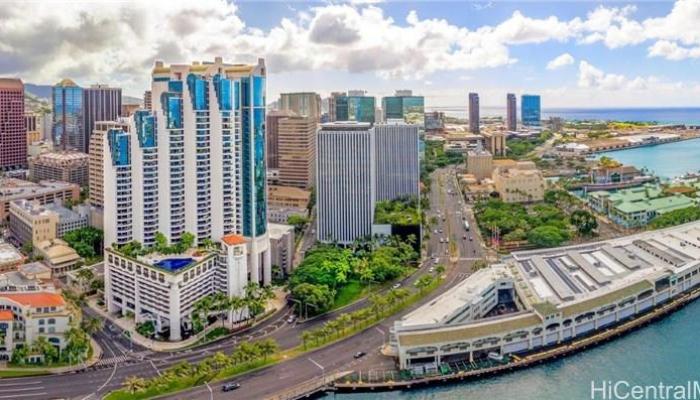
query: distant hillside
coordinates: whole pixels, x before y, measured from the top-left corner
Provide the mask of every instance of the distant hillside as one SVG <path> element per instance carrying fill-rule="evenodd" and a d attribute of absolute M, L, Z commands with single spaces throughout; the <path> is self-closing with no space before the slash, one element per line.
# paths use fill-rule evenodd
<path fill-rule="evenodd" d="M 28 83 L 24 83 L 25 91 L 25 107 L 32 110 L 36 110 L 37 106 L 32 103 L 40 103 L 45 102 L 50 109 L 50 101 L 52 86 L 50 85 L 40 85 Z M 126 105 L 138 104 L 142 104 L 143 100 L 141 98 L 124 95 L 122 97 L 122 103 Z M 30 98 L 30 100 L 26 99 Z"/>
<path fill-rule="evenodd" d="M 25 102 L 25 112 L 34 112 L 43 114 L 51 112 L 51 106 L 47 98 L 40 98 L 33 94 L 25 90 L 24 98 Z"/>
<path fill-rule="evenodd" d="M 48 85 L 39 85 L 28 83 L 24 84 L 25 91 L 31 94 L 35 97 L 42 99 L 50 99 L 52 86 Z"/>
<path fill-rule="evenodd" d="M 124 95 L 122 95 L 122 104 L 125 105 L 139 105 L 143 103 L 143 99 L 136 97 Z"/>

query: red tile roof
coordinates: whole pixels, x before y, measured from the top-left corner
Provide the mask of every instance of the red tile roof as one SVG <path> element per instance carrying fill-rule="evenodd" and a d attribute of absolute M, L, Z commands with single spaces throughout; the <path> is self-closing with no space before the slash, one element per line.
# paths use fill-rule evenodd
<path fill-rule="evenodd" d="M 8 310 L 0 310 L 0 321 L 9 321 L 13 320 L 13 315 L 12 311 Z"/>
<path fill-rule="evenodd" d="M 38 292 L 40 293 L 20 293 L 4 294 L 0 295 L 0 298 L 6 298 L 14 302 L 24 305 L 34 307 L 41 307 L 64 306 L 65 302 L 61 295 L 54 293 Z"/>
<path fill-rule="evenodd" d="M 246 242 L 245 238 L 243 236 L 235 234 L 228 234 L 230 235 L 225 235 L 222 239 L 222 241 L 228 245 L 236 245 L 245 244 Z"/>

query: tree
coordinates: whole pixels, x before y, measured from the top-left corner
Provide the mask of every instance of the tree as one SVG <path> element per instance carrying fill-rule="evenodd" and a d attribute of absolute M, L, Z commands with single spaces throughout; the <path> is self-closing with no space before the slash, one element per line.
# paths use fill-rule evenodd
<path fill-rule="evenodd" d="M 415 286 L 419 289 L 420 293 L 424 293 L 427 288 L 433 283 L 433 277 L 427 274 L 425 274 L 418 278 L 416 282 L 415 281 Z"/>
<path fill-rule="evenodd" d="M 176 247 L 178 253 L 181 253 L 194 246 L 195 237 L 192 233 L 188 232 L 183 232 L 180 238 Z"/>
<path fill-rule="evenodd" d="M 58 355 L 58 351 L 54 345 L 48 342 L 47 338 L 43 336 L 39 336 L 32 345 L 32 352 L 42 354 L 45 363 L 50 365 L 57 359 Z"/>
<path fill-rule="evenodd" d="M 303 307 L 310 304 L 315 313 L 320 313 L 326 311 L 334 304 L 335 292 L 324 285 L 316 285 L 309 283 L 303 283 L 296 286 L 294 286 L 291 292 L 293 298 L 301 302 Z M 304 309 L 300 310 L 300 314 L 303 314 Z"/>
<path fill-rule="evenodd" d="M 528 242 L 529 242 L 539 247 L 554 247 L 558 246 L 568 239 L 568 236 L 565 231 L 556 227 L 549 225 L 542 225 L 544 226 L 539 226 L 531 230 L 528 234 Z"/>
<path fill-rule="evenodd" d="M 166 253 L 168 245 L 167 244 L 167 238 L 162 232 L 158 231 L 154 234 L 155 250 L 161 253 Z"/>
<path fill-rule="evenodd" d="M 301 336 L 302 342 L 304 350 L 307 350 L 307 346 L 309 342 L 313 339 L 314 335 L 311 331 L 307 330 L 303 330 Z"/>
<path fill-rule="evenodd" d="M 585 210 L 576 210 L 571 214 L 570 219 L 571 223 L 575 226 L 580 235 L 590 235 L 598 226 L 597 220 L 595 216 L 591 213 Z"/>
<path fill-rule="evenodd" d="M 27 357 L 29 354 L 29 349 L 25 346 L 18 346 L 13 350 L 12 354 L 11 363 L 13 364 L 20 365 L 24 365 L 26 362 Z"/>
<path fill-rule="evenodd" d="M 27 242 L 23 244 L 21 248 L 22 251 L 25 255 L 29 256 L 32 254 L 33 250 L 33 245 L 31 242 Z"/>
<path fill-rule="evenodd" d="M 95 317 L 90 317 L 83 320 L 81 324 L 81 328 L 89 335 L 91 335 L 97 332 L 101 329 L 103 325 L 103 321 L 99 318 Z"/>
<path fill-rule="evenodd" d="M 229 366 L 231 362 L 230 359 L 222 352 L 220 351 L 215 353 L 212 357 L 212 363 L 215 369 L 221 369 L 225 368 Z"/>
<path fill-rule="evenodd" d="M 88 336 L 84 330 L 75 327 L 71 327 L 65 332 L 66 344 L 64 352 L 64 359 L 68 359 L 69 363 L 82 362 L 87 356 L 89 349 L 89 340 Z"/>
<path fill-rule="evenodd" d="M 134 394 L 145 389 L 146 387 L 146 382 L 143 378 L 136 376 L 128 376 L 124 382 L 124 386 L 129 393 Z"/>
<path fill-rule="evenodd" d="M 445 266 L 442 264 L 437 264 L 435 267 L 435 273 L 438 275 L 442 275 L 445 271 Z"/>
<path fill-rule="evenodd" d="M 296 234 L 301 234 L 306 226 L 309 222 L 309 218 L 301 215 L 293 214 L 287 218 L 287 224 L 292 225 Z"/>
<path fill-rule="evenodd" d="M 150 320 L 137 324 L 136 329 L 136 331 L 140 334 L 145 337 L 150 338 L 155 334 L 155 324 Z"/>
<path fill-rule="evenodd" d="M 268 357 L 275 353 L 279 350 L 279 346 L 275 340 L 271 339 L 267 339 L 257 342 L 260 354 L 263 358 L 264 361 L 266 361 Z"/>

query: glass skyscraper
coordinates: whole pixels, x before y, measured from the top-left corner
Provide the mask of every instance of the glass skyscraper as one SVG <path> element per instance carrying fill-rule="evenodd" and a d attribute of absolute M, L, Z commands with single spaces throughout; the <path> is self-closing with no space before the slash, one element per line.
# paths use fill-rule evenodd
<path fill-rule="evenodd" d="M 367 96 L 340 96 L 336 98 L 336 121 L 351 121 L 373 123 L 375 122 L 375 98 Z"/>
<path fill-rule="evenodd" d="M 52 114 L 53 118 L 52 133 L 54 143 L 58 148 L 66 150 L 71 149 L 86 152 L 86 142 L 83 129 L 83 122 L 84 118 L 83 109 L 83 89 L 69 79 L 64 79 L 52 88 Z"/>
<path fill-rule="evenodd" d="M 541 110 L 540 95 L 522 95 L 521 100 L 521 116 L 522 124 L 526 126 L 540 126 L 541 120 Z"/>
<path fill-rule="evenodd" d="M 425 123 L 424 120 L 424 96 L 405 96 L 395 95 L 395 96 L 382 97 L 382 108 L 385 116 L 385 120 L 394 119 L 401 119 L 410 124 L 415 124 L 423 128 Z"/>

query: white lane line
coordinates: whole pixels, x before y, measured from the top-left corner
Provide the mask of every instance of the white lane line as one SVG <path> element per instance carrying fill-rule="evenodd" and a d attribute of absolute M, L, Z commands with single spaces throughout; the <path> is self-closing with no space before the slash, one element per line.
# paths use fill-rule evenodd
<path fill-rule="evenodd" d="M 307 359 L 314 364 L 316 366 L 323 371 L 325 371 L 324 367 L 322 365 L 310 358 Z"/>
<path fill-rule="evenodd" d="M 3 393 L 9 392 L 22 391 L 42 390 L 44 389 L 46 389 L 42 386 L 39 387 L 25 388 L 9 389 L 3 390 Z"/>
<path fill-rule="evenodd" d="M 39 393 L 25 394 L 21 394 L 6 396 L 0 396 L 0 399 L 13 399 L 21 397 L 28 397 L 43 396 L 49 394 L 46 392 L 43 392 Z"/>
<path fill-rule="evenodd" d="M 375 328 L 383 337 L 385 334 L 385 332 L 381 329 L 379 327 L 375 327 Z"/>
<path fill-rule="evenodd" d="M 155 365 L 153 361 L 154 360 L 149 360 L 151 365 L 160 377 L 162 375 L 161 373 Z"/>
<path fill-rule="evenodd" d="M 115 363 L 111 374 L 107 380 L 94 392 L 97 393 L 100 391 L 110 383 L 116 373 L 118 364 Z"/>
<path fill-rule="evenodd" d="M 43 382 L 39 381 L 30 381 L 32 382 L 10 383 L 0 383 L 0 388 L 10 386 L 20 386 L 18 385 L 24 386 L 32 384 L 40 384 Z"/>

